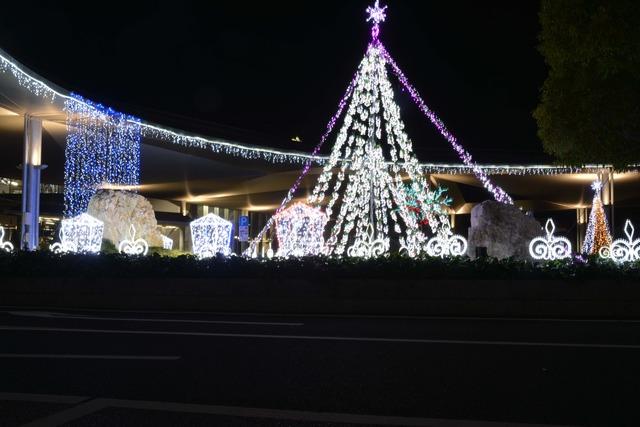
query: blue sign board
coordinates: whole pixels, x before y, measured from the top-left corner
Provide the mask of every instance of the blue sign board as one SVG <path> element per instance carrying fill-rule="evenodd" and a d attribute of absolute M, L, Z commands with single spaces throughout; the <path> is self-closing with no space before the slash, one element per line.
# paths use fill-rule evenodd
<path fill-rule="evenodd" d="M 247 216 L 240 216 L 238 219 L 238 237 L 239 241 L 244 242 L 248 241 L 249 239 L 249 217 Z"/>

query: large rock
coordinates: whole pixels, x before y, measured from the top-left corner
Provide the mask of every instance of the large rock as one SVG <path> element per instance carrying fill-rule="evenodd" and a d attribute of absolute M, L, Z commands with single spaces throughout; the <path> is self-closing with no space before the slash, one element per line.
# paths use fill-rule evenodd
<path fill-rule="evenodd" d="M 486 201 L 472 208 L 471 215 L 471 225 L 468 236 L 468 253 L 470 257 L 475 257 L 476 247 L 486 247 L 489 256 L 501 259 L 511 257 L 519 259 L 529 259 L 528 247 L 530 240 L 543 234 L 541 224 L 532 217 L 526 215 L 514 205 L 508 205 L 494 201 Z"/>
<path fill-rule="evenodd" d="M 111 190 L 99 190 L 92 198 L 89 204 L 88 213 L 92 216 L 104 222 L 104 238 L 110 241 L 117 246 L 121 240 L 128 239 L 130 226 L 132 223 L 136 230 L 136 239 L 141 238 L 145 239 L 150 247 L 162 247 L 162 239 L 157 227 L 158 227 L 153 208 L 149 201 L 141 195 L 125 191 Z"/>

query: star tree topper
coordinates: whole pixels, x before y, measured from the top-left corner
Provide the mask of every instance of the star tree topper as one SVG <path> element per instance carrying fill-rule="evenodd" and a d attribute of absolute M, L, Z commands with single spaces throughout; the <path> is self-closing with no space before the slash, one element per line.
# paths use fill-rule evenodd
<path fill-rule="evenodd" d="M 600 192 L 603 186 L 602 182 L 598 179 L 591 184 L 591 188 L 597 193 L 600 194 Z"/>
<path fill-rule="evenodd" d="M 372 38 L 377 39 L 379 32 L 379 23 L 386 21 L 386 12 L 387 6 L 379 7 L 379 0 L 376 0 L 374 6 L 367 7 L 366 11 L 368 14 L 367 22 L 373 22 L 372 33 Z"/>

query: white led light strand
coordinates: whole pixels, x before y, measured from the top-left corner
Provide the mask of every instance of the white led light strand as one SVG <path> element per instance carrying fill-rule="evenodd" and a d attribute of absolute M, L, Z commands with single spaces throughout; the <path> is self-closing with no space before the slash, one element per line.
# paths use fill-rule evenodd
<path fill-rule="evenodd" d="M 570 258 L 572 251 L 572 246 L 570 242 L 567 238 L 560 236 L 554 236 L 555 229 L 555 225 L 552 219 L 549 218 L 546 222 L 545 227 L 546 235 L 532 239 L 529 245 L 529 252 L 531 257 L 536 260 L 554 260 Z"/>
<path fill-rule="evenodd" d="M 5 230 L 1 225 L 0 228 L 0 251 L 9 252 L 9 253 L 13 251 L 14 247 L 12 243 L 10 242 L 5 242 L 4 239 L 5 234 Z"/>
<path fill-rule="evenodd" d="M 320 255 L 323 251 L 324 245 L 324 240 L 323 235 L 325 226 L 328 220 L 327 215 L 317 208 L 311 207 L 303 203 L 296 203 L 281 212 L 275 217 L 276 231 L 278 242 L 278 250 L 276 255 L 280 257 Z"/>
<path fill-rule="evenodd" d="M 635 230 L 631 221 L 627 219 L 625 223 L 624 231 L 627 238 L 625 239 L 620 238 L 614 241 L 609 248 L 605 246 L 600 249 L 599 254 L 600 258 L 608 258 L 613 260 L 614 262 L 619 263 L 631 262 L 640 260 L 640 239 L 633 239 Z"/>
<path fill-rule="evenodd" d="M 56 253 L 97 253 L 101 250 L 104 227 L 103 222 L 85 213 L 73 218 L 61 220 L 60 241 L 51 245 L 50 250 Z"/>
<path fill-rule="evenodd" d="M 200 259 L 208 258 L 220 254 L 227 256 L 231 254 L 230 247 L 233 227 L 232 223 L 214 214 L 210 213 L 190 223 L 191 233 L 192 237 L 193 253 Z"/>
<path fill-rule="evenodd" d="M 146 256 L 148 252 L 149 246 L 146 240 L 140 238 L 136 239 L 136 231 L 135 226 L 131 223 L 129 230 L 129 234 L 128 238 L 121 241 L 118 246 L 118 252 L 123 254 L 137 256 L 141 255 Z"/>
<path fill-rule="evenodd" d="M 65 101 L 67 132 L 65 152 L 64 187 L 65 217 L 72 217 L 87 210 L 91 198 L 98 189 L 106 185 L 121 186 L 134 189 L 139 185 L 140 169 L 140 147 L 141 137 L 139 120 L 98 104 L 94 104 L 75 94 L 72 99 Z"/>

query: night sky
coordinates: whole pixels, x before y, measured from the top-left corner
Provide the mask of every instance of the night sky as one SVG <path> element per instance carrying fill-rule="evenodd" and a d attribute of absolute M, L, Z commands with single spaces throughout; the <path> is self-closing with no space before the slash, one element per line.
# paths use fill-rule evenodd
<path fill-rule="evenodd" d="M 370 32 L 364 12 L 370 1 L 289 2 L 192 2 L 109 2 L 70 4 L 59 2 L 23 4 L 17 1 L 4 4 L 0 27 L 0 47 L 40 75 L 69 90 L 150 121 L 212 136 L 225 137 L 246 143 L 308 151 L 315 146 L 365 51 Z M 381 39 L 427 102 L 481 163 L 515 162 L 525 164 L 548 161 L 542 150 L 531 113 L 538 101 L 539 90 L 547 71 L 537 48 L 539 1 L 389 1 L 387 22 L 383 26 Z M 397 91 L 396 97 L 421 162 L 444 162 L 457 161 L 448 145 L 414 107 L 407 94 Z M 302 144 L 289 141 L 295 134 L 303 139 Z"/>

